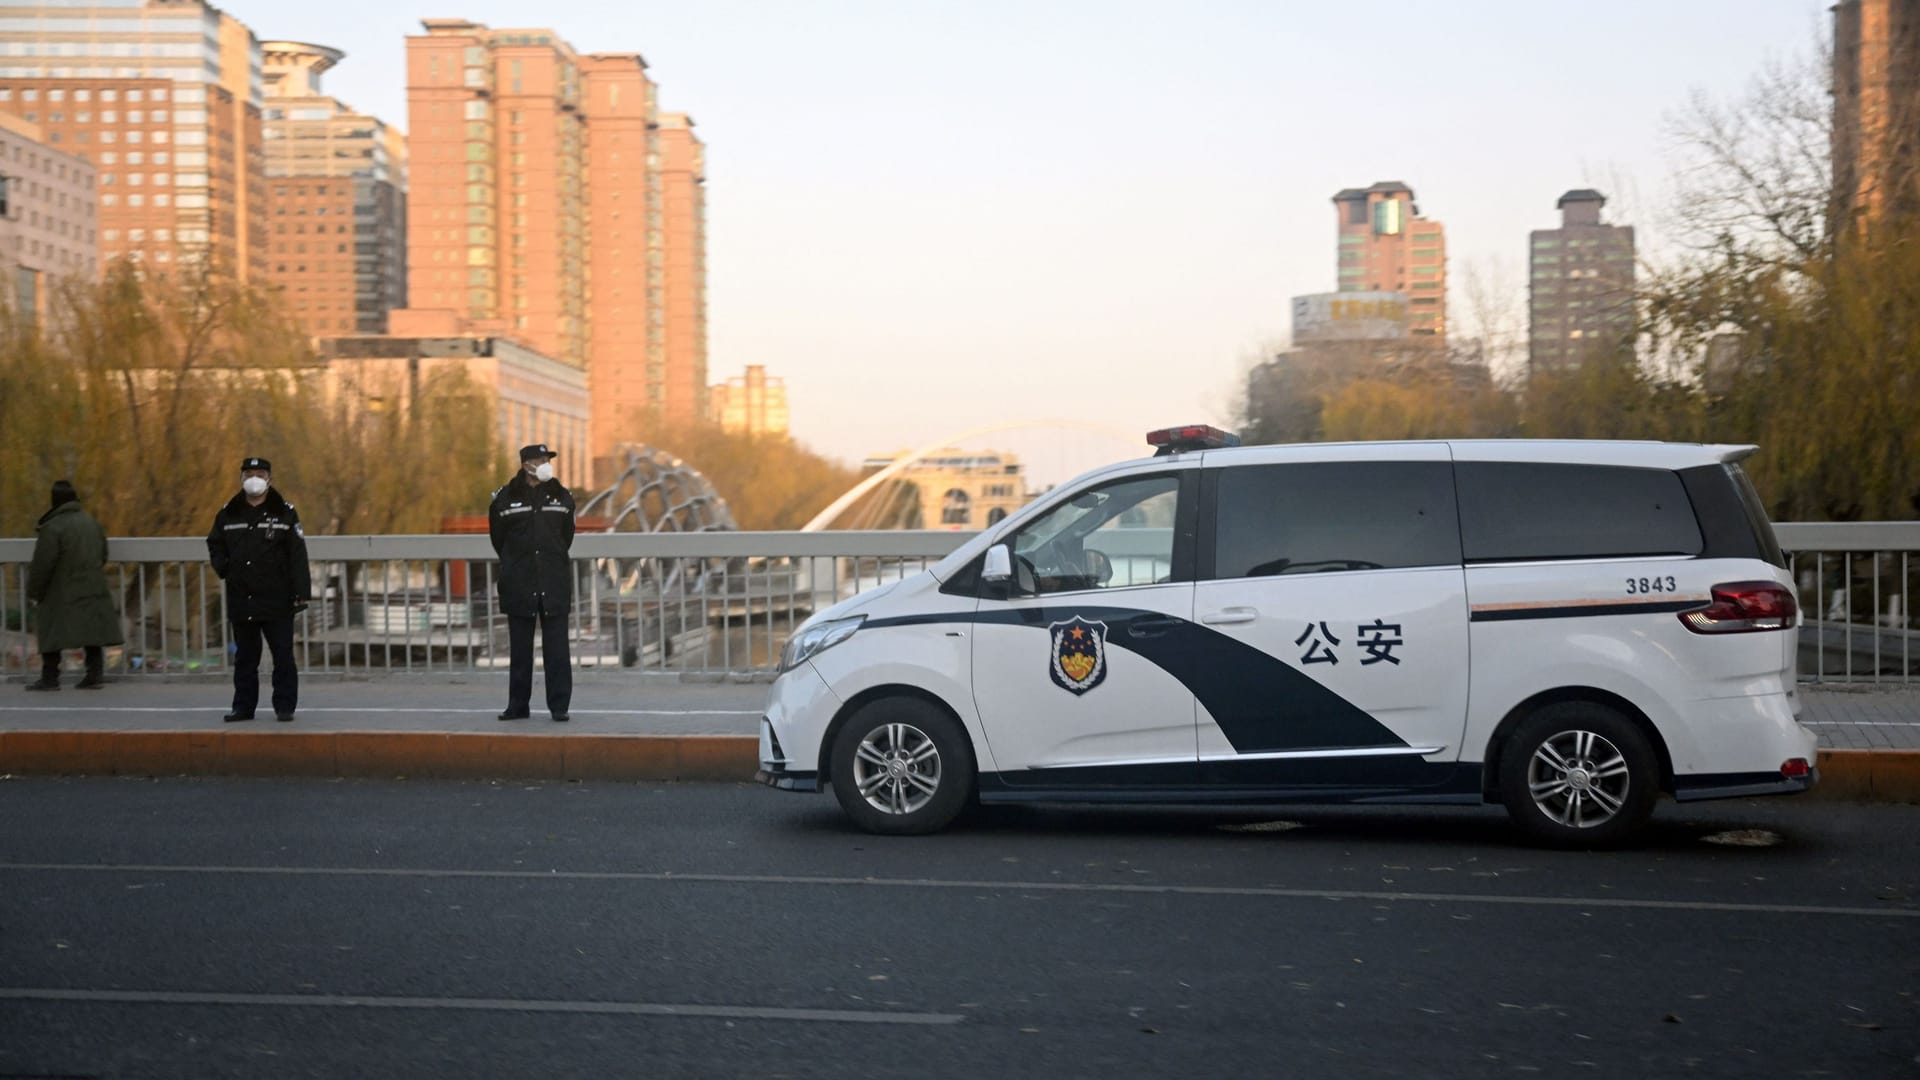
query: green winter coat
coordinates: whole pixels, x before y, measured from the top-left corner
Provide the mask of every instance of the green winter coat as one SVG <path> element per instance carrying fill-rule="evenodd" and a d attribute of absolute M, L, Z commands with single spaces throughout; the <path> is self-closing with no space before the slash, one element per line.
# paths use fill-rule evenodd
<path fill-rule="evenodd" d="M 107 554 L 107 541 L 102 527 L 75 502 L 67 502 L 49 511 L 37 524 L 37 539 L 28 579 L 28 598 L 37 604 L 36 620 L 39 648 L 44 653 L 124 643 L 121 623 L 104 570 Z"/>

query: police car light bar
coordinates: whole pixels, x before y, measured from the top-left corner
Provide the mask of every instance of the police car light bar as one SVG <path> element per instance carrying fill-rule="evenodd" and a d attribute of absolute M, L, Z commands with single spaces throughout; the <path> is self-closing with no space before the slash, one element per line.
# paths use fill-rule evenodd
<path fill-rule="evenodd" d="M 1156 430 L 1147 434 L 1148 445 L 1158 447 L 1155 457 L 1196 450 L 1216 449 L 1242 445 L 1238 435 L 1207 425 L 1187 425 Z"/>

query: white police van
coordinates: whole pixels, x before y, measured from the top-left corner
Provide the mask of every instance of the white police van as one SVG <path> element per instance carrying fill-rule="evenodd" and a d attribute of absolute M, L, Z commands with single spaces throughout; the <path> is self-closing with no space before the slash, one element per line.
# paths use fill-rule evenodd
<path fill-rule="evenodd" d="M 1503 803 L 1521 828 L 1546 841 L 1592 847 L 1621 840 L 1645 822 L 1662 791 L 1682 800 L 1805 791 L 1814 781 L 1815 737 L 1796 721 L 1797 605 L 1781 552 L 1757 496 L 1737 464 L 1753 447 L 1593 441 L 1453 441 L 1244 447 L 1210 426 L 1152 432 L 1156 457 L 1100 468 L 1060 487 L 985 531 L 924 573 L 859 595 L 807 619 L 787 643 L 761 726 L 759 779 L 790 791 L 831 790 L 856 824 L 879 833 L 924 833 L 945 827 L 969 802 L 1316 803 Z"/>

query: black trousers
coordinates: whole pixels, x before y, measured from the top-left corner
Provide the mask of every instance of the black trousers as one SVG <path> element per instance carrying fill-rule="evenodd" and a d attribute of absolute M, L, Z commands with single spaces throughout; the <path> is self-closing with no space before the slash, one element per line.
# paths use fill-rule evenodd
<path fill-rule="evenodd" d="M 543 606 L 537 616 L 509 616 L 510 670 L 508 712 L 529 712 L 532 689 L 533 663 L 533 642 L 536 620 L 540 624 L 546 699 L 549 712 L 559 715 L 567 714 L 570 705 L 572 680 L 567 632 L 569 616 L 566 611 L 549 611 Z"/>
<path fill-rule="evenodd" d="M 103 678 L 104 662 L 103 646 L 86 646 L 84 650 L 86 678 L 97 679 Z M 48 681 L 57 681 L 60 673 L 62 654 L 58 652 L 46 652 L 41 654 L 42 662 L 42 679 Z"/>
<path fill-rule="evenodd" d="M 262 638 L 273 659 L 272 686 L 272 706 L 276 715 L 294 713 L 297 705 L 298 678 L 293 646 L 293 618 L 230 623 L 237 647 L 235 660 L 233 712 L 251 717 L 256 711 L 260 689 L 258 668 L 262 653 Z"/>

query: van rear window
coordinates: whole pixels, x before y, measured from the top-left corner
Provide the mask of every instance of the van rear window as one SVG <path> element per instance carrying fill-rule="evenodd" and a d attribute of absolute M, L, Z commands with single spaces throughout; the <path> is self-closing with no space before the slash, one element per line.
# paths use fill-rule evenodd
<path fill-rule="evenodd" d="M 1787 563 L 1761 499 L 1750 478 L 1738 464 L 1730 463 L 1724 467 L 1739 497 L 1763 559 L 1774 565 L 1785 568 Z"/>
<path fill-rule="evenodd" d="M 1668 470 L 1596 465 L 1487 462 L 1460 462 L 1456 467 L 1464 555 L 1467 562 L 1483 562 L 1701 554 L 1705 544 L 1680 476 Z"/>

